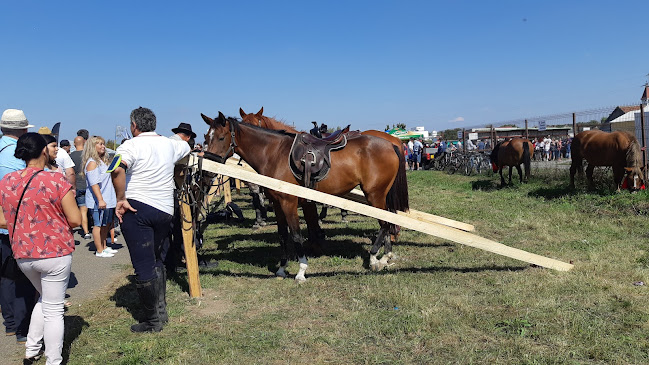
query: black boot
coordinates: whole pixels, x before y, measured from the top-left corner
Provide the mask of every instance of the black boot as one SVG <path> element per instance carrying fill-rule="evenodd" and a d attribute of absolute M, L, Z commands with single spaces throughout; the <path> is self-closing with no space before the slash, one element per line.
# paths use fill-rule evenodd
<path fill-rule="evenodd" d="M 143 308 L 144 316 L 144 320 L 135 325 L 131 326 L 131 332 L 158 332 L 162 330 L 162 324 L 159 317 L 157 305 L 158 299 L 158 291 L 157 278 L 146 281 L 136 281 L 136 288 Z"/>
<path fill-rule="evenodd" d="M 157 305 L 158 313 L 160 320 L 163 325 L 168 322 L 168 314 L 166 308 L 166 281 L 167 277 L 166 275 L 166 271 L 161 267 L 156 266 L 155 269 L 157 275 L 158 275 L 157 279 L 158 294 Z"/>

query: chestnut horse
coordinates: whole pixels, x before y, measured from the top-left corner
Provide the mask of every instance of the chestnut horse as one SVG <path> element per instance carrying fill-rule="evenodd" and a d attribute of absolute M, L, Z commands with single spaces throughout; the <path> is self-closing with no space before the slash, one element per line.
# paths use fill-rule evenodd
<path fill-rule="evenodd" d="M 360 132 L 361 135 L 378 137 L 392 143 L 400 157 L 400 161 L 399 168 L 395 177 L 394 189 L 396 193 L 387 195 L 389 200 L 398 197 L 398 199 L 388 203 L 388 206 L 393 206 L 396 210 L 403 211 L 409 211 L 409 205 L 408 186 L 406 174 L 406 163 L 402 148 L 402 143 L 398 138 L 384 132 L 376 130 L 367 130 Z M 269 117 L 263 115 L 263 107 L 256 113 L 245 113 L 241 107 L 239 112 L 242 118 L 242 122 L 268 129 L 297 134 L 302 132 L 296 130 L 295 128 L 273 118 Z M 319 243 L 319 239 L 323 236 L 318 219 L 312 218 L 307 218 L 307 214 L 305 211 L 305 218 L 308 228 L 309 240 Z M 392 257 L 392 253 L 388 252 L 379 262 L 371 263 L 372 270 L 379 270 L 388 265 L 389 261 Z M 306 202 L 301 206 L 305 209 L 317 209 L 314 202 Z M 396 235 L 391 233 L 390 242 L 393 243 L 396 241 Z M 348 138 L 356 138 L 359 134 L 350 134 Z M 307 207 L 307 205 L 313 205 L 313 207 Z M 312 217 L 310 213 L 308 217 Z"/>
<path fill-rule="evenodd" d="M 574 137 L 571 146 L 571 154 L 572 162 L 570 170 L 570 188 L 574 189 L 574 176 L 576 172 L 583 175 L 582 164 L 584 158 L 588 163 L 586 171 L 589 190 L 594 190 L 593 175 L 594 166 L 612 166 L 615 186 L 619 192 L 625 173 L 627 179 L 624 185 L 628 185 L 629 189 L 640 189 L 644 184 L 642 155 L 639 144 L 635 136 L 627 132 L 619 131 L 609 133 L 598 130 L 582 131 Z M 628 180 L 632 184 L 626 184 Z"/>
<path fill-rule="evenodd" d="M 499 171 L 501 179 L 501 186 L 505 186 L 505 182 L 502 171 L 504 166 L 509 166 L 509 184 L 512 184 L 512 168 L 515 166 L 518 172 L 521 183 L 528 180 L 530 175 L 531 160 L 531 156 L 534 152 L 534 145 L 527 139 L 516 137 L 508 141 L 504 141 L 497 144 L 494 148 L 490 156 L 494 172 Z M 523 164 L 525 169 L 525 179 L 523 179 L 523 174 L 520 165 Z"/>
<path fill-rule="evenodd" d="M 386 198 L 398 190 L 394 183 L 398 168 L 400 156 L 389 142 L 376 137 L 361 136 L 348 140 L 345 148 L 331 152 L 331 168 L 327 177 L 316 184 L 316 190 L 333 195 L 344 195 L 359 185 L 369 203 L 374 207 L 395 211 L 398 205 L 391 202 L 399 201 L 399 197 L 391 199 Z M 213 119 L 201 114 L 204 121 L 210 126 L 208 132 L 205 136 L 206 152 L 222 162 L 236 153 L 260 174 L 294 184 L 300 185 L 289 168 L 289 155 L 295 135 L 238 122 L 235 118 L 227 118 L 219 111 L 219 116 Z M 276 276 L 286 277 L 287 251 L 287 242 L 290 238 L 294 243 L 300 267 L 295 279 L 299 281 L 306 281 L 305 274 L 308 267 L 301 234 L 297 210 L 299 199 L 289 194 L 267 189 L 268 197 L 273 203 L 278 223 L 278 230 L 283 253 Z M 393 225 L 383 221 L 378 221 L 381 227 L 370 252 L 370 263 L 377 262 L 376 255 L 380 247 L 384 245 L 384 254 L 391 252 L 391 243 L 388 236 L 394 229 Z"/>

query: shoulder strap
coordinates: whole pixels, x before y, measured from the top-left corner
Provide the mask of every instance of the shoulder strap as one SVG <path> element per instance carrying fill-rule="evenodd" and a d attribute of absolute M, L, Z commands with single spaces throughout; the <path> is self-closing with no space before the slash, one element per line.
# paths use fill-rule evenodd
<path fill-rule="evenodd" d="M 25 193 L 26 192 L 29 185 L 35 176 L 39 173 L 43 171 L 44 170 L 40 170 L 36 172 L 35 172 L 28 181 L 22 193 L 18 203 L 17 206 L 14 221 L 12 233 L 11 240 L 13 240 L 13 235 L 16 229 L 16 225 L 18 213 L 19 209 Z"/>
<path fill-rule="evenodd" d="M 0 153 L 5 150 L 5 149 L 11 145 L 12 144 L 9 144 L 5 146 L 1 149 L 0 148 Z"/>

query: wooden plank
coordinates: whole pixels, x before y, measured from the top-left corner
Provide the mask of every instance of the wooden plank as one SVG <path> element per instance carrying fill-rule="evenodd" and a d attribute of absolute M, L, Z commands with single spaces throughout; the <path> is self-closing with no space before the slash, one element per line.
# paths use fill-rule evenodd
<path fill-rule="evenodd" d="M 182 226 L 182 233 L 186 265 L 188 275 L 189 293 L 190 297 L 196 298 L 202 296 L 202 291 L 200 281 L 196 248 L 193 235 L 193 229 L 191 208 L 188 203 L 189 199 L 186 192 L 180 199 L 180 203 Z"/>
<path fill-rule="evenodd" d="M 436 236 L 446 240 L 473 247 L 540 266 L 566 272 L 574 266 L 568 263 L 520 250 L 461 230 L 435 223 L 424 222 L 405 216 L 394 214 L 383 210 L 317 191 L 254 173 L 237 166 L 232 166 L 204 160 L 203 169 L 254 183 L 278 191 L 345 209 L 427 234 Z"/>
<path fill-rule="evenodd" d="M 440 224 L 466 231 L 471 232 L 475 230 L 474 226 L 470 224 L 431 214 L 412 209 L 408 212 L 397 212 L 397 214 L 413 218 L 413 219 L 422 220 L 427 222 Z M 345 198 L 364 204 L 368 204 L 362 191 L 358 189 L 354 189 L 349 193 L 345 195 Z M 226 161 L 226 164 L 232 166 L 240 166 L 248 171 L 255 172 L 252 168 L 243 161 L 235 160 L 231 158 Z"/>
<path fill-rule="evenodd" d="M 240 193 L 241 187 L 241 180 L 237 179 L 235 179 L 235 186 L 237 194 L 240 195 L 241 191 Z"/>
<path fill-rule="evenodd" d="M 415 219 L 431 223 L 435 223 L 444 225 L 465 231 L 471 232 L 475 230 L 473 225 L 439 216 L 427 213 L 412 209 L 409 210 L 411 211 L 407 212 L 396 211 L 398 215 L 406 216 Z M 346 198 L 364 204 L 368 204 L 362 191 L 358 189 L 354 189 L 344 196 Z"/>

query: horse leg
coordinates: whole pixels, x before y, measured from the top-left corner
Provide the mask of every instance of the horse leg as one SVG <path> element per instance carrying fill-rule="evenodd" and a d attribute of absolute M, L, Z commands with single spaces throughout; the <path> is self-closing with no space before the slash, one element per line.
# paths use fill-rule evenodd
<path fill-rule="evenodd" d="M 299 219 L 297 208 L 298 204 L 298 199 L 294 197 L 288 197 L 279 202 L 285 215 L 291 238 L 294 244 L 296 253 L 297 254 L 300 268 L 295 278 L 296 281 L 301 282 L 306 281 L 305 274 L 308 267 L 306 255 L 305 254 L 303 245 L 304 239 L 301 234 L 300 230 Z"/>
<path fill-rule="evenodd" d="M 571 189 L 575 189 L 575 186 L 574 177 L 577 170 L 577 166 L 575 162 L 573 161 L 570 168 L 570 183 L 569 188 Z"/>
<path fill-rule="evenodd" d="M 508 185 L 512 185 L 512 178 L 513 166 L 509 166 L 509 174 Z"/>
<path fill-rule="evenodd" d="M 287 221 L 285 216 L 279 204 L 275 202 L 273 205 L 276 216 L 281 249 L 282 249 L 282 255 L 280 261 L 280 266 L 275 275 L 279 278 L 286 278 L 286 268 L 288 260 L 288 253 L 287 246 L 289 238 Z"/>
<path fill-rule="evenodd" d="M 586 169 L 586 174 L 588 182 L 588 189 L 592 191 L 593 189 L 594 191 L 593 171 L 595 166 L 589 163 Z"/>
<path fill-rule="evenodd" d="M 381 227 L 370 251 L 370 269 L 373 271 L 380 271 L 386 266 L 387 262 L 381 262 L 377 257 L 379 249 L 386 243 L 387 234 L 386 230 L 387 224 L 383 221 L 378 221 Z"/>
<path fill-rule="evenodd" d="M 611 169 L 613 170 L 614 180 L 617 192 L 621 192 L 621 184 L 623 180 L 625 173 L 625 171 L 623 167 L 617 167 L 615 166 Z"/>
<path fill-rule="evenodd" d="M 516 168 L 519 175 L 519 183 L 523 184 L 523 175 L 522 170 L 520 165 L 516 165 Z M 510 168 L 511 170 L 511 167 Z"/>
<path fill-rule="evenodd" d="M 503 167 L 502 165 L 499 169 L 499 174 L 501 178 L 501 187 L 504 187 L 505 185 L 505 181 L 504 179 L 502 169 L 503 171 Z"/>
<path fill-rule="evenodd" d="M 308 234 L 308 241 L 310 245 L 313 256 L 318 256 L 322 254 L 322 249 L 321 244 L 324 240 L 324 233 L 319 224 L 316 204 L 313 202 L 305 202 L 302 206 L 303 211 L 305 220 L 307 224 Z"/>

